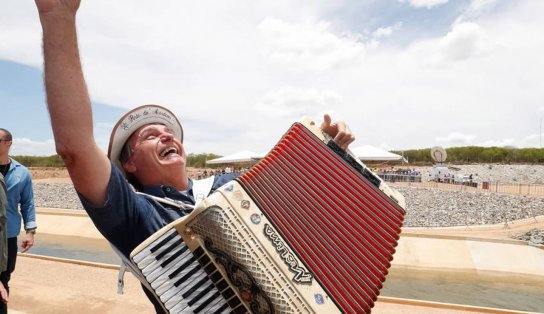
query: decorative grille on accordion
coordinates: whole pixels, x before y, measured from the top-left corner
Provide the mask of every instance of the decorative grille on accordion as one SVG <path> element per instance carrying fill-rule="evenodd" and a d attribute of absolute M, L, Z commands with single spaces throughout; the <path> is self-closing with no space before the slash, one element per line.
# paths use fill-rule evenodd
<path fill-rule="evenodd" d="M 165 227 L 134 250 L 131 256 L 145 277 L 152 280 L 151 285 L 169 313 L 221 313 L 226 312 L 247 313 L 369 313 L 379 293 L 391 262 L 404 216 L 404 199 L 399 193 L 391 189 L 361 163 L 338 148 L 309 119 L 293 125 L 266 157 L 235 181 L 229 182 L 199 204 L 191 214 Z M 202 274 L 192 275 L 179 267 L 187 268 L 189 256 L 186 251 L 195 252 Z M 188 249 L 162 249 L 163 246 L 173 247 L 171 234 L 177 234 Z M 161 258 L 151 260 L 146 256 L 154 249 Z M 172 267 L 152 266 L 165 264 L 176 264 Z M 183 256 L 184 260 L 176 261 L 173 256 Z M 212 279 L 210 283 L 203 283 L 207 277 Z"/>

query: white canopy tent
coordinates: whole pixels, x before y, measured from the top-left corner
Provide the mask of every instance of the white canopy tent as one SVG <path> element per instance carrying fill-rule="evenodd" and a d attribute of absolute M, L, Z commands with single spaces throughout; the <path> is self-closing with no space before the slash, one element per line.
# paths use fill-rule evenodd
<path fill-rule="evenodd" d="M 402 155 L 395 154 L 371 145 L 365 145 L 349 149 L 352 153 L 362 161 L 402 161 L 403 159 Z M 247 163 L 255 162 L 263 158 L 269 151 L 257 153 L 247 150 L 239 152 L 211 160 L 207 160 L 206 164 L 224 164 Z"/>
<path fill-rule="evenodd" d="M 244 151 L 243 151 L 228 155 L 218 158 L 206 161 L 206 164 L 224 164 L 243 163 L 247 163 L 255 161 L 259 159 L 258 154 L 251 151 L 246 150 Z"/>
<path fill-rule="evenodd" d="M 352 153 L 362 161 L 403 161 L 403 156 L 389 152 L 380 148 L 369 145 L 363 145 L 355 148 L 351 148 Z M 407 161 L 404 159 L 405 163 Z"/>

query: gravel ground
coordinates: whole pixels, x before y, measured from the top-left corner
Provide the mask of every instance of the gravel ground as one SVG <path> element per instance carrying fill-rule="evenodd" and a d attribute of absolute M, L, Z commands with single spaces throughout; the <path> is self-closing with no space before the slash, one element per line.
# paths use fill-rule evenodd
<path fill-rule="evenodd" d="M 495 182 L 499 182 L 503 184 L 544 184 L 544 165 L 511 165 L 489 164 L 479 164 L 475 165 L 448 165 L 450 169 L 450 173 L 456 175 L 460 174 L 467 175 L 473 174 L 473 181 L 478 182 L 486 181 Z M 431 177 L 432 169 L 434 167 L 415 167 L 415 169 L 421 172 L 424 181 L 428 181 Z"/>
<path fill-rule="evenodd" d="M 68 183 L 33 183 L 34 192 L 35 206 L 38 207 L 54 208 L 73 209 L 83 209 L 73 185 Z"/>
<path fill-rule="evenodd" d="M 457 191 L 408 187 L 394 187 L 405 196 L 407 213 L 405 220 L 405 227 L 439 227 L 506 223 L 511 221 L 544 215 L 544 198 L 538 198 L 521 195 L 513 195 L 490 193 Z"/>
<path fill-rule="evenodd" d="M 537 228 L 530 230 L 529 232 L 518 234 L 511 236 L 515 239 L 526 241 L 531 244 L 536 245 L 544 245 L 544 229 L 535 229 Z"/>
<path fill-rule="evenodd" d="M 521 195 L 511 195 L 488 193 L 457 191 L 419 188 L 411 187 L 396 187 L 405 197 L 407 205 L 407 214 L 405 220 L 405 227 L 438 227 L 505 223 L 510 221 L 544 215 L 544 198 L 529 197 Z M 83 209 L 72 185 L 64 183 L 34 183 L 35 203 L 37 207 Z"/>

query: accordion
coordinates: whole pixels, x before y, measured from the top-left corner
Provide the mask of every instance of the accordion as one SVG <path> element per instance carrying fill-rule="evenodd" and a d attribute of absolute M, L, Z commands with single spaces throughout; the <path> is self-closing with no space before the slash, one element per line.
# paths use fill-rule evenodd
<path fill-rule="evenodd" d="M 308 118 L 293 125 L 267 156 L 235 180 L 224 185 L 198 204 L 190 215 L 179 219 L 164 227 L 133 250 L 130 256 L 137 269 L 168 313 L 369 313 L 381 289 L 394 254 L 405 213 L 403 196 L 388 186 L 357 159 L 341 149 Z"/>

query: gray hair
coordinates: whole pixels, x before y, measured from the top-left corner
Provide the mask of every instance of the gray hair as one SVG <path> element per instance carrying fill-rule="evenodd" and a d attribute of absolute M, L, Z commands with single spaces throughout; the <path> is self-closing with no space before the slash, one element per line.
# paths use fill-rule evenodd
<path fill-rule="evenodd" d="M 7 130 L 3 128 L 0 128 L 0 131 L 2 131 L 6 134 L 0 139 L 8 141 L 12 141 L 12 134 Z"/>

